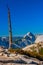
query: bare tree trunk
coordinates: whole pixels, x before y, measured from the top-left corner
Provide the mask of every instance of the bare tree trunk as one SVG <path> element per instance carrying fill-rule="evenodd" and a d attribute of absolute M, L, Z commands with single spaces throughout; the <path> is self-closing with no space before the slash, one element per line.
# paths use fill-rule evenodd
<path fill-rule="evenodd" d="M 8 19 L 9 31 L 9 50 L 11 48 L 12 40 L 12 29 L 11 24 L 10 13 L 10 9 L 8 7 Z"/>

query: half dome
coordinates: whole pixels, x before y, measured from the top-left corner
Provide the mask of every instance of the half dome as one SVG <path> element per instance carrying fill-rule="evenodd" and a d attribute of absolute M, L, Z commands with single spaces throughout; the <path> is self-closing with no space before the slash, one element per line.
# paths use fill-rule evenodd
<path fill-rule="evenodd" d="M 41 35 L 37 37 L 35 41 L 35 43 L 43 42 L 43 35 Z"/>

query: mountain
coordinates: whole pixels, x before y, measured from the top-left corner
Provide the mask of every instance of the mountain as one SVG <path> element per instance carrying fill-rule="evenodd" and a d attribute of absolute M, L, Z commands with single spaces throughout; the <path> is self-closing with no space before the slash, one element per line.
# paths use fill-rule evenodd
<path fill-rule="evenodd" d="M 23 36 L 23 38 L 15 41 L 15 43 L 21 47 L 22 48 L 34 43 L 35 39 L 35 36 L 30 32 L 27 33 L 27 34 Z"/>
<path fill-rule="evenodd" d="M 43 53 L 42 54 L 43 50 L 42 52 L 43 49 L 43 35 L 39 35 L 36 39 L 34 43 L 35 44 L 29 45 L 23 48 L 24 51 L 32 51 L 30 52 L 34 51 L 36 53 L 37 52 L 38 54 L 41 50 L 42 55 Z"/>
<path fill-rule="evenodd" d="M 30 32 L 28 32 L 25 36 L 24 34 L 24 39 L 29 40 L 31 40 L 29 41 L 33 43 L 35 40 L 35 35 Z"/>
<path fill-rule="evenodd" d="M 43 35 L 40 35 L 36 38 L 35 43 L 43 42 Z"/>
<path fill-rule="evenodd" d="M 29 45 L 33 44 L 36 38 L 35 38 L 35 35 L 30 32 L 29 32 L 25 35 L 23 37 L 14 37 L 12 38 L 13 41 L 12 43 L 12 46 L 13 48 L 23 48 Z M 5 46 L 5 47 L 8 48 L 9 45 L 9 40 L 8 39 L 10 39 L 8 37 L 2 37 L 0 38 L 0 46 Z M 7 47 L 6 47 L 7 46 Z"/>

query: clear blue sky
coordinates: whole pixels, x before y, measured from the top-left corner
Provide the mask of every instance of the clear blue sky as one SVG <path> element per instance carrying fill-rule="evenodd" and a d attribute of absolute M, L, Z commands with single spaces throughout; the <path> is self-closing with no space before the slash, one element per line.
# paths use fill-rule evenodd
<path fill-rule="evenodd" d="M 7 36 L 9 34 L 8 29 L 8 16 L 7 3 L 10 9 L 11 15 L 11 17 L 12 29 L 13 35 L 23 35 L 27 33 L 27 32 L 31 32 L 36 34 L 39 33 L 43 33 L 43 0 L 0 0 L 0 36 Z"/>

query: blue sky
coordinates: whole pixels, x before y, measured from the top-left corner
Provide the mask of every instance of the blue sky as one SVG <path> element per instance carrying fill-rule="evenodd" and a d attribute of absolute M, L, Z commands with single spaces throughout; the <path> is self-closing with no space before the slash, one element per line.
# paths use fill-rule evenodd
<path fill-rule="evenodd" d="M 31 32 L 37 34 L 42 34 L 43 32 L 43 0 L 0 0 L 0 36 L 8 36 L 9 35 L 8 26 L 8 16 L 7 3 L 10 9 L 11 16 L 12 30 L 13 35 L 23 35 L 27 33 L 27 32 Z"/>

